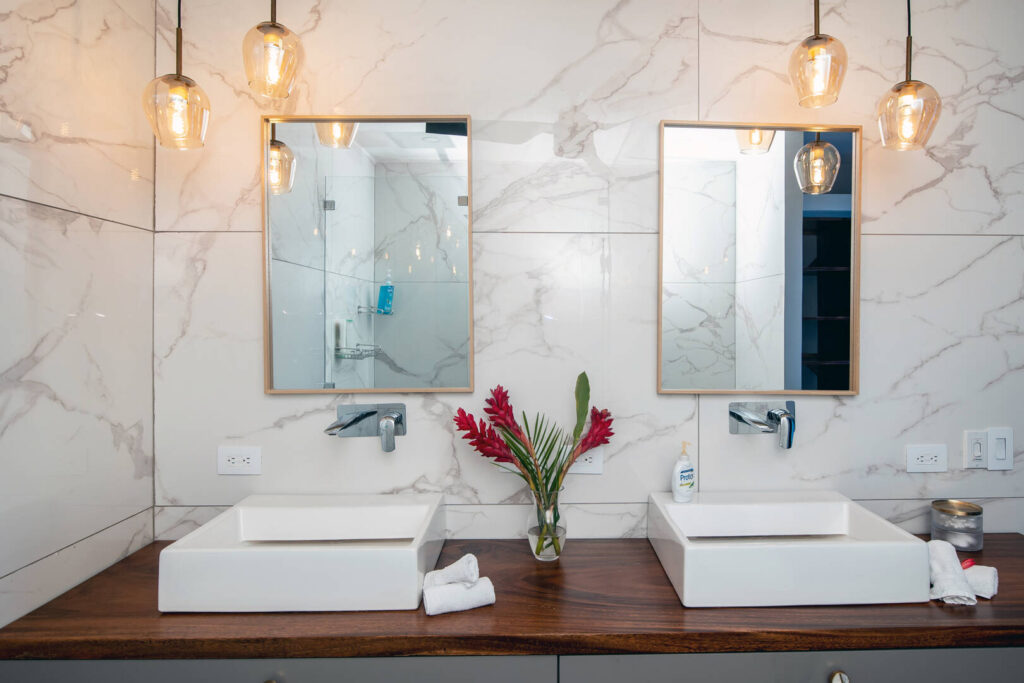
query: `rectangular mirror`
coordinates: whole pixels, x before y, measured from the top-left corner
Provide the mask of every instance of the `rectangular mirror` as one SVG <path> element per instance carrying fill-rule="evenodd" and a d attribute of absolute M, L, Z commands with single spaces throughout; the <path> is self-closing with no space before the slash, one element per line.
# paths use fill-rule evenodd
<path fill-rule="evenodd" d="M 858 387 L 858 284 L 861 128 L 857 126 L 807 126 L 669 122 L 661 123 L 660 184 L 660 280 L 658 350 L 659 393 L 856 394 Z"/>
<path fill-rule="evenodd" d="M 469 117 L 284 117 L 264 116 L 262 145 L 265 284 L 265 388 L 267 393 L 471 392 L 473 387 L 471 135 Z"/>

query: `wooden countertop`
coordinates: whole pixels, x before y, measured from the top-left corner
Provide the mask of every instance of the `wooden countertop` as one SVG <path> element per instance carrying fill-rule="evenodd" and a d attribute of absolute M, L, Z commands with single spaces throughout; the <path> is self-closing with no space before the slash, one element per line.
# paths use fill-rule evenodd
<path fill-rule="evenodd" d="M 492 577 L 498 604 L 466 612 L 427 617 L 423 611 L 236 614 L 161 614 L 156 610 L 158 553 L 167 543 L 150 545 L 0 631 L 0 658 L 100 659 L 105 658 L 234 658 L 516 654 L 572 654 L 767 651 L 1006 646 L 1024 646 L 1024 536 L 1014 534 L 986 535 L 984 552 L 971 554 L 979 563 L 995 565 L 1000 571 L 999 595 L 974 607 L 956 607 L 938 603 L 870 606 L 686 609 L 681 605 L 647 540 L 570 540 L 559 563 L 544 564 L 534 561 L 524 540 L 447 541 L 438 564 L 443 566 L 469 551 L 477 554 L 482 574 Z"/>

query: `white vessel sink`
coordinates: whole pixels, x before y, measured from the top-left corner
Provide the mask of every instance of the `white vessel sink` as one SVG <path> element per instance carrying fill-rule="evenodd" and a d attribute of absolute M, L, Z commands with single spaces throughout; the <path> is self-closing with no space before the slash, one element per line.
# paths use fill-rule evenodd
<path fill-rule="evenodd" d="M 648 537 L 681 601 L 686 607 L 763 606 L 926 602 L 929 598 L 929 570 L 927 544 L 838 493 L 825 491 L 796 492 L 699 492 L 690 503 L 675 503 L 668 492 L 651 493 L 648 505 Z"/>
<path fill-rule="evenodd" d="M 160 555 L 158 609 L 164 612 L 343 611 L 415 609 L 419 607 L 424 573 L 433 569 L 444 542 L 445 524 L 442 494 L 407 495 L 253 495 L 163 550 Z"/>

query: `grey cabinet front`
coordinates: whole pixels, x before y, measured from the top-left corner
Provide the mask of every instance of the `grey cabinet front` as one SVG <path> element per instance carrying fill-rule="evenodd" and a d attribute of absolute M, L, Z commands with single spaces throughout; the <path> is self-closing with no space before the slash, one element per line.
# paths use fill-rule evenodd
<path fill-rule="evenodd" d="M 850 683 L 915 683 L 922 680 L 931 683 L 990 683 L 1024 680 L 1024 648 L 973 648 L 959 649 L 747 653 L 569 656 L 560 657 L 560 683 L 682 683 L 712 681 L 716 683 L 829 683 L 833 673 L 844 672 Z"/>
<path fill-rule="evenodd" d="M 0 681 L 26 683 L 261 683 L 268 681 L 279 683 L 479 683 L 557 683 L 557 658 L 553 656 L 504 657 L 500 656 L 452 657 L 424 657 L 320 659 L 204 660 L 0 661 Z"/>

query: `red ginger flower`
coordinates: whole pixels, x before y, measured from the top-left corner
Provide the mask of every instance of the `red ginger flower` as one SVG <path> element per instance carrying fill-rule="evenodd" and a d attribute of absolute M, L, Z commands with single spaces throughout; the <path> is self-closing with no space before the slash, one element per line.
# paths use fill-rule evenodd
<path fill-rule="evenodd" d="M 522 441 L 527 441 L 525 435 L 515 419 L 514 410 L 509 401 L 509 393 L 499 384 L 491 392 L 491 397 L 485 400 L 484 412 L 489 416 L 492 424 L 496 427 L 505 429 Z"/>
<path fill-rule="evenodd" d="M 494 458 L 498 463 L 510 463 L 518 465 L 509 448 L 493 428 L 482 419 L 477 422 L 473 415 L 467 413 L 460 407 L 453 421 L 460 431 L 466 432 L 463 438 L 469 440 L 471 446 L 486 457 Z"/>
<path fill-rule="evenodd" d="M 603 409 L 599 411 L 596 407 L 592 407 L 590 417 L 590 428 L 580 441 L 577 454 L 581 454 L 595 447 L 609 443 L 610 438 L 614 433 L 611 428 L 612 422 L 612 418 L 609 410 Z"/>

